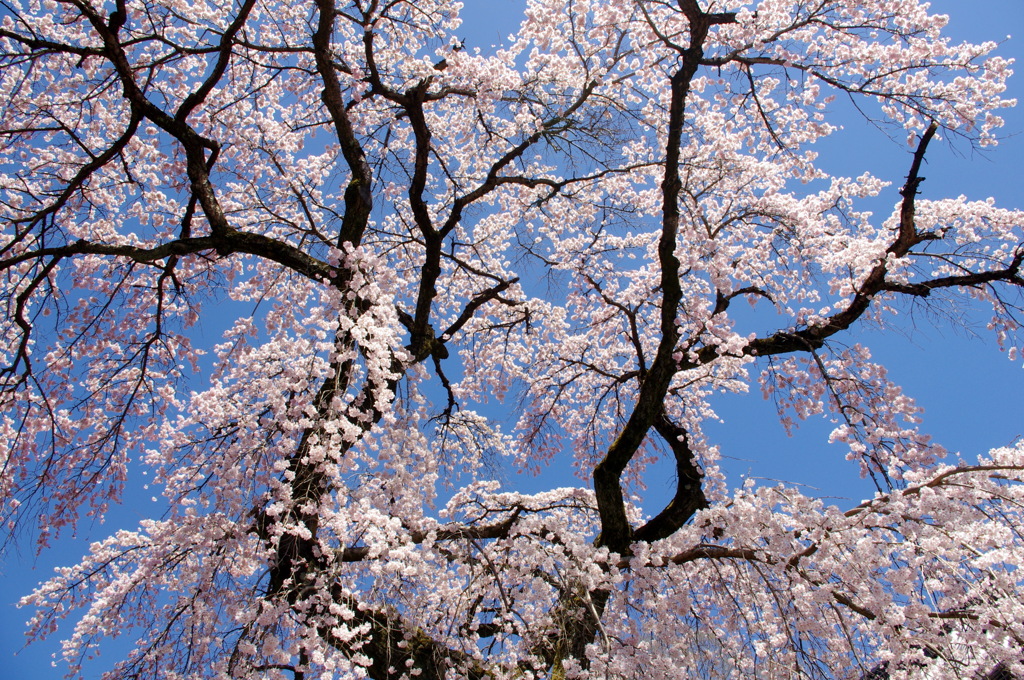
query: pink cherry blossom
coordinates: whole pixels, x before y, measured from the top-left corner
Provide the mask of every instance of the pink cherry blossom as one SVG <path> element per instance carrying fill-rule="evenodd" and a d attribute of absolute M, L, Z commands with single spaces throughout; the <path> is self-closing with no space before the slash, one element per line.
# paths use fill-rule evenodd
<path fill-rule="evenodd" d="M 993 54 L 996 44 L 953 44 L 920 0 L 750 1 L 531 0 L 510 42 L 488 53 L 459 39 L 461 3 L 419 0 L 290 3 L 156 0 L 7 2 L 0 18 L 0 300 L 0 515 L 10 539 L 32 533 L 41 549 L 84 518 L 104 518 L 142 474 L 162 497 L 149 518 L 108 536 L 25 598 L 34 639 L 74 622 L 62 653 L 73 676 L 102 641 L 133 625 L 142 632 L 130 654 L 110 665 L 104 678 L 674 678 L 678 677 L 971 678 L 1002 668 L 1023 674 L 1024 442 L 956 462 L 919 427 L 920 409 L 848 331 L 868 322 L 884 325 L 908 299 L 947 310 L 968 300 L 988 306 L 997 343 L 1019 353 L 1024 213 L 983 201 L 929 196 L 920 168 L 938 136 L 994 146 L 1011 62 Z M 715 395 L 756 385 L 779 405 L 783 423 L 824 415 L 836 424 L 831 438 L 878 488 L 874 497 L 844 510 L 789 485 L 730 484 L 705 425 L 716 418 Z M 836 132 L 834 101 L 845 98 L 910 145 L 905 164 L 882 177 L 829 175 L 815 145 Z M 551 465 L 573 466 L 581 485 L 531 492 L 498 481 L 509 471 L 537 472 Z M 640 507 L 639 496 L 662 458 L 675 467 L 676 491 L 663 507 Z M 750 325 L 749 306 L 775 330 Z"/>

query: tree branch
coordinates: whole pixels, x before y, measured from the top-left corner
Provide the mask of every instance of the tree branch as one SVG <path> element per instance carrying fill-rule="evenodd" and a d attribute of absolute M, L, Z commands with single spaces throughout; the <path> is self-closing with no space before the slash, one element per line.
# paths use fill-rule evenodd
<path fill-rule="evenodd" d="M 697 511 L 708 507 L 708 503 L 702 487 L 703 474 L 695 462 L 693 452 L 690 448 L 687 432 L 662 413 L 655 420 L 654 427 L 672 450 L 675 461 L 677 478 L 675 495 L 660 513 L 635 531 L 632 539 L 639 542 L 653 542 L 670 536 L 687 522 Z"/>

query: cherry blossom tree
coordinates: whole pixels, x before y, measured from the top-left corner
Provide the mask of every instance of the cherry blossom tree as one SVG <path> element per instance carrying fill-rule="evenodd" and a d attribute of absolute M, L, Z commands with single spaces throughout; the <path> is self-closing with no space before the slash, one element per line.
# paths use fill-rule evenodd
<path fill-rule="evenodd" d="M 917 428 L 918 408 L 849 332 L 866 322 L 885 328 L 912 301 L 940 311 L 986 304 L 997 343 L 1018 357 L 1024 213 L 985 202 L 928 197 L 921 166 L 939 138 L 994 145 L 1009 65 L 990 45 L 953 44 L 920 0 L 531 0 L 518 33 L 491 54 L 459 40 L 459 4 L 434 0 L 115 0 L 4 0 L 0 30 L 0 183 L 2 327 L 0 512 L 10 541 L 36 535 L 40 548 L 85 517 L 102 518 L 142 473 L 164 499 L 152 517 L 101 541 L 29 596 L 32 636 L 44 636 L 70 615 L 76 624 L 63 652 L 73 675 L 99 642 L 133 625 L 142 632 L 133 649 L 105 678 L 539 678 L 814 677 L 973 678 L 992 671 L 1020 674 L 1024 640 L 1024 443 L 970 461 L 951 457 Z M 718 394 L 759 385 L 788 420 L 822 414 L 836 421 L 832 441 L 879 491 L 861 504 L 841 509 L 787 485 L 729 484 L 705 429 Z M 815 144 L 837 130 L 831 114 L 848 101 L 909 146 L 905 164 L 885 176 L 833 177 L 818 164 Z M 495 481 L 503 469 L 529 472 L 571 459 L 580 485 L 530 494 Z M 640 494 L 658 459 L 675 466 L 676 492 L 662 507 L 640 507 Z M 200 329 L 223 336 L 219 345 L 202 346 Z"/>

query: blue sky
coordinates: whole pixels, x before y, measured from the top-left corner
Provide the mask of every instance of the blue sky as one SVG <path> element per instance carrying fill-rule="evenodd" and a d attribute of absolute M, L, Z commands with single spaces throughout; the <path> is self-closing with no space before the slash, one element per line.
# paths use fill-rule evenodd
<path fill-rule="evenodd" d="M 863 331 L 848 339 L 871 346 L 876 359 L 889 366 L 890 376 L 925 408 L 923 427 L 945 446 L 969 458 L 1024 435 L 1024 372 L 1019 361 L 1009 362 L 984 329 L 985 314 L 975 314 L 978 336 L 933 325 L 924 317 L 910 319 L 900 335 Z M 723 448 L 726 468 L 733 483 L 743 474 L 811 485 L 843 507 L 871 494 L 873 489 L 843 457 L 843 451 L 824 442 L 833 425 L 823 420 L 806 422 L 789 438 L 777 420 L 773 404 L 762 400 L 754 388 L 752 395 L 725 396 L 718 405 L 724 423 L 707 427 L 709 436 Z M 129 503 L 108 525 L 84 525 L 77 538 L 61 540 L 53 549 L 36 558 L 30 541 L 6 555 L 0 568 L 0 677 L 60 678 L 63 669 L 50 667 L 50 655 L 59 648 L 55 639 L 22 651 L 25 612 L 12 605 L 57 566 L 74 562 L 91 541 L 104 537 L 116 528 L 114 522 L 132 527 L 145 511 Z M 1005 112 L 1004 142 L 981 155 L 962 145 L 939 143 L 930 147 L 922 196 L 933 198 L 963 194 L 973 199 L 995 198 L 1002 207 L 1024 207 L 1022 160 L 1024 156 L 1024 107 Z M 934 10 L 952 15 L 948 31 L 954 38 L 974 41 L 1007 39 L 998 53 L 1024 61 L 1024 0 L 934 0 Z M 854 176 L 866 171 L 894 181 L 893 194 L 909 166 L 909 149 L 891 141 L 855 117 L 842 122 L 846 129 L 822 149 L 835 171 Z M 487 49 L 516 29 L 522 5 L 519 0 L 466 0 L 464 35 L 469 45 Z M 92 678 L 115 661 L 119 647 L 112 644 L 85 677 Z M 1024 101 L 1024 64 L 1018 64 L 1019 75 L 1011 81 L 1010 95 Z M 667 473 L 663 481 L 652 485 L 651 494 L 670 493 L 673 480 Z"/>

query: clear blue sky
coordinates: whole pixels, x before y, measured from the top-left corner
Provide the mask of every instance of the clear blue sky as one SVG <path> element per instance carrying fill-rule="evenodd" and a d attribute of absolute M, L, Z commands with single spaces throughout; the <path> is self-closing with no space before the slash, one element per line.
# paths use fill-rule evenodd
<path fill-rule="evenodd" d="M 997 349 L 984 327 L 985 315 L 978 315 L 979 338 L 935 327 L 922 317 L 901 336 L 866 332 L 852 339 L 870 345 L 876 358 L 889 366 L 890 376 L 925 408 L 923 428 L 952 451 L 960 451 L 969 458 L 1024 434 L 1024 374 L 1019 361 L 1011 363 Z M 823 442 L 832 425 L 823 421 L 808 421 L 789 439 L 778 422 L 773 405 L 761 399 L 755 387 L 750 395 L 725 397 L 719 405 L 724 424 L 708 427 L 708 434 L 721 445 L 732 481 L 744 474 L 810 484 L 842 506 L 873 493 L 870 484 L 862 481 L 839 449 Z M 82 526 L 77 539 L 62 540 L 51 550 L 36 559 L 31 543 L 5 556 L 0 568 L 0 677 L 49 679 L 62 677 L 62 668 L 50 668 L 50 655 L 59 648 L 55 639 L 22 651 L 25 613 L 12 605 L 59 565 L 75 562 L 91 540 L 102 538 L 121 525 L 132 526 L 144 513 L 128 504 L 106 525 Z M 922 195 L 928 199 L 962 194 L 978 200 L 993 196 L 1002 207 L 1024 207 L 1024 107 L 1006 112 L 1005 142 L 981 157 L 962 145 L 935 144 L 930 148 Z M 1007 39 L 998 53 L 1022 60 L 1009 94 L 1024 101 L 1024 0 L 934 0 L 934 9 L 952 16 L 949 32 L 954 38 L 974 41 Z M 867 171 L 898 184 L 909 168 L 908 151 L 856 119 L 844 121 L 847 129 L 821 150 L 836 159 L 833 169 L 854 176 Z M 522 6 L 521 0 L 465 0 L 466 27 L 459 34 L 472 46 L 489 47 L 516 30 Z M 100 670 L 117 660 L 119 645 L 112 645 L 85 677 L 98 679 Z M 654 485 L 650 492 L 671 492 L 672 476 L 667 473 L 663 490 Z"/>

